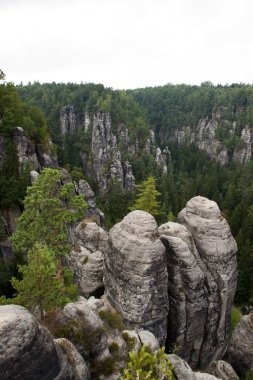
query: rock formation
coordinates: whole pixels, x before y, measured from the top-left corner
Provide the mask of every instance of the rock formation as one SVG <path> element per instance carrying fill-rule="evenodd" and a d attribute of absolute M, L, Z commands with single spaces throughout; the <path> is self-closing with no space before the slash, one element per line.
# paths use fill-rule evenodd
<path fill-rule="evenodd" d="M 193 371 L 187 362 L 182 359 L 178 356 L 174 354 L 172 354 L 167 356 L 167 358 L 172 364 L 174 366 L 173 371 L 174 376 L 176 380 L 221 380 L 221 378 L 218 378 L 212 375 L 205 373 L 197 372 L 193 372 Z"/>
<path fill-rule="evenodd" d="M 63 107 L 60 112 L 60 128 L 61 136 L 63 137 L 69 132 L 73 132 L 75 128 L 76 130 L 77 124 L 76 115 L 74 109 L 74 107 L 72 106 L 66 105 L 68 106 Z"/>
<path fill-rule="evenodd" d="M 27 310 L 20 306 L 14 305 L 9 305 L 5 306 L 0 306 L 0 378 L 7 380 L 20 379 L 32 380 L 36 379 L 59 380 L 89 380 L 88 370 L 84 361 L 74 347 L 71 347 L 71 353 L 75 360 L 68 360 L 69 358 L 61 348 L 61 344 L 54 342 L 47 329 L 41 326 L 31 314 Z M 78 374 L 86 374 L 86 376 L 81 378 Z"/>
<path fill-rule="evenodd" d="M 223 380 L 239 380 L 239 378 L 230 364 L 222 360 L 218 360 L 211 363 L 210 364 L 206 370 L 209 373 L 222 379 Z"/>
<path fill-rule="evenodd" d="M 94 222 L 92 222 L 88 219 L 84 220 L 75 228 L 74 235 L 74 248 L 68 257 L 66 257 L 67 264 L 73 271 L 75 280 L 82 295 L 86 297 L 102 290 L 104 286 L 103 281 L 103 259 L 104 255 L 108 250 L 108 237 L 106 232 Z"/>
<path fill-rule="evenodd" d="M 196 285 L 195 273 L 201 272 L 204 277 L 204 282 L 198 282 L 202 287 L 202 296 L 200 299 L 198 319 L 198 324 L 203 326 L 203 331 L 202 338 L 197 334 L 193 334 L 190 339 L 195 341 L 194 352 L 200 351 L 198 361 L 193 360 L 193 366 L 197 365 L 203 368 L 214 359 L 222 357 L 224 353 L 225 347 L 230 325 L 230 317 L 237 281 L 237 268 L 236 257 L 237 247 L 228 225 L 225 219 L 222 215 L 216 203 L 205 198 L 199 196 L 193 198 L 187 203 L 186 208 L 181 211 L 178 216 L 178 221 L 186 227 L 192 236 L 192 253 L 196 262 L 195 271 L 188 272 L 188 278 L 193 277 L 188 283 L 188 290 Z M 183 348 L 184 354 L 191 364 L 191 355 L 187 348 Z M 186 298 L 191 302 L 192 293 L 187 295 L 186 290 Z M 184 347 L 186 347 L 189 340 L 185 335 L 185 342 Z M 188 246 L 191 246 L 188 239 Z M 191 313 L 187 319 L 191 318 Z"/>
<path fill-rule="evenodd" d="M 161 343 L 165 343 L 168 308 L 167 279 L 165 253 L 165 249 L 162 243 L 157 238 L 157 225 L 154 218 L 148 213 L 141 211 L 133 211 L 111 229 L 109 235 L 109 244 L 110 250 L 105 254 L 104 261 L 105 270 L 104 279 L 107 297 L 114 308 L 122 313 L 127 326 L 137 328 L 142 327 L 154 333 Z"/>
<path fill-rule="evenodd" d="M 21 127 L 17 127 L 13 129 L 13 141 L 16 147 L 19 165 L 19 170 L 21 171 L 25 168 L 25 164 L 28 163 L 30 164 L 30 169 L 33 170 L 31 169 L 38 171 L 40 170 L 40 166 L 37 155 L 36 156 L 35 148 L 34 144 L 29 140 L 25 137 L 24 131 Z"/>
<path fill-rule="evenodd" d="M 117 140 L 116 136 L 112 134 L 112 124 L 110 114 L 99 111 L 94 116 L 92 135 L 92 154 L 93 156 L 92 163 L 101 194 L 105 194 L 107 191 L 109 179 L 116 180 L 120 183 L 123 189 L 127 183 L 127 190 L 133 190 L 135 185 L 135 180 L 131 170 L 131 167 L 128 162 L 124 172 L 121 158 L 121 154 L 117 146 Z M 119 132 L 122 139 L 127 138 L 123 132 L 123 128 Z"/>
<path fill-rule="evenodd" d="M 76 192 L 79 194 L 83 194 L 88 205 L 87 214 L 86 212 L 86 217 L 94 219 L 99 226 L 104 226 L 105 219 L 104 214 L 103 212 L 96 207 L 96 200 L 95 195 L 87 181 L 83 180 L 81 180 L 77 183 L 79 184 L 75 184 Z"/>
<path fill-rule="evenodd" d="M 157 226 L 153 217 L 143 211 L 135 211 L 129 214 L 119 223 L 112 228 L 109 233 L 109 244 L 110 250 L 105 254 L 104 263 L 105 270 L 104 279 L 106 294 L 110 303 L 123 314 L 126 324 L 136 328 L 143 327 L 152 332 L 163 344 L 167 335 L 167 344 L 176 344 L 182 357 L 194 368 L 198 367 L 204 368 L 213 360 L 221 358 L 224 353 L 229 330 L 230 316 L 236 285 L 237 276 L 236 253 L 237 247 L 226 221 L 222 216 L 216 203 L 203 197 L 195 197 L 188 202 L 186 208 L 179 213 L 178 220 L 180 224 L 171 222 L 163 225 L 157 230 Z M 166 319 L 169 325 L 166 330 Z"/>
<path fill-rule="evenodd" d="M 230 340 L 226 354 L 225 358 L 233 367 L 240 376 L 244 376 L 248 370 L 253 370 L 253 312 L 248 315 L 243 316 L 234 331 Z"/>
<path fill-rule="evenodd" d="M 252 128 L 246 125 L 242 130 L 240 136 L 236 136 L 235 131 L 237 125 L 236 121 L 230 122 L 227 120 L 221 120 L 221 114 L 214 114 L 212 119 L 205 118 L 201 119 L 195 128 L 188 127 L 184 127 L 175 130 L 175 134 L 169 138 L 172 139 L 176 139 L 178 145 L 195 143 L 200 150 L 204 150 L 213 159 L 217 160 L 221 165 L 225 165 L 231 158 L 236 161 L 242 164 L 247 161 L 251 160 L 253 139 L 252 134 Z M 219 128 L 222 128 L 228 139 L 230 138 L 235 140 L 234 148 L 231 157 L 229 157 L 229 152 L 228 147 L 224 141 L 224 138 L 219 137 Z M 167 138 L 166 136 L 162 136 L 162 140 Z"/>

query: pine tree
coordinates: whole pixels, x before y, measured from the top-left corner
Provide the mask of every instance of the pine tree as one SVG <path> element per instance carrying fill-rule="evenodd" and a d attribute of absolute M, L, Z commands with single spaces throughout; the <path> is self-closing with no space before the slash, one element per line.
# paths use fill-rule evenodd
<path fill-rule="evenodd" d="M 138 191 L 137 198 L 134 205 L 129 209 L 133 211 L 136 210 L 142 210 L 147 212 L 154 216 L 159 215 L 160 215 L 161 211 L 160 209 L 161 207 L 160 202 L 156 199 L 162 194 L 156 190 L 155 178 L 153 176 L 149 176 L 147 180 L 143 182 L 143 184 L 138 187 Z"/>
<path fill-rule="evenodd" d="M 68 226 L 75 222 L 84 215 L 87 205 L 82 195 L 77 196 L 74 190 L 74 186 L 72 182 L 68 182 L 62 185 L 61 180 L 61 172 L 57 169 L 46 168 L 42 170 L 41 174 L 32 186 L 28 187 L 26 196 L 24 202 L 24 213 L 18 218 L 16 231 L 11 238 L 14 250 L 20 257 L 25 257 L 30 249 L 32 249 L 36 242 L 46 245 L 49 249 L 53 251 L 58 258 L 69 253 L 71 249 L 68 240 Z"/>
<path fill-rule="evenodd" d="M 12 278 L 11 282 L 13 287 L 17 290 L 18 294 L 12 301 L 25 307 L 33 313 L 39 310 L 41 319 L 44 317 L 44 311 L 48 311 L 65 305 L 66 303 L 77 299 L 78 293 L 77 287 L 73 284 L 70 285 L 65 283 L 64 279 L 57 277 L 57 261 L 54 252 L 46 246 L 36 243 L 34 247 L 28 253 L 28 261 L 27 265 L 19 265 L 19 272 L 23 275 L 23 279 Z"/>

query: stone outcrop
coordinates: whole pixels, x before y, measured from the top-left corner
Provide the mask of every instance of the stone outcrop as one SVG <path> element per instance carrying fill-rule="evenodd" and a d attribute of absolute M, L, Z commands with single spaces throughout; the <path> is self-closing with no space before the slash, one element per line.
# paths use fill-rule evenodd
<path fill-rule="evenodd" d="M 63 137 L 69 132 L 73 132 L 75 128 L 76 130 L 77 124 L 76 115 L 73 106 L 67 105 L 60 110 L 60 128 L 61 136 Z"/>
<path fill-rule="evenodd" d="M 178 221 L 186 227 L 190 234 L 186 239 L 180 231 L 178 236 L 183 240 L 181 244 L 186 243 L 185 255 L 189 257 L 184 263 L 184 256 L 180 260 L 178 246 L 171 245 L 168 239 L 167 254 L 176 255 L 178 262 L 178 269 L 181 277 L 183 290 L 180 298 L 172 291 L 172 298 L 180 300 L 185 297 L 186 301 L 180 302 L 177 311 L 182 307 L 186 307 L 186 325 L 179 320 L 178 330 L 181 343 L 181 331 L 185 331 L 183 350 L 183 356 L 193 367 L 198 366 L 204 369 L 212 360 L 221 358 L 224 353 L 230 325 L 230 317 L 237 281 L 237 268 L 236 257 L 237 247 L 228 225 L 221 213 L 216 203 L 205 198 L 199 196 L 191 199 L 183 210 L 178 214 Z M 191 326 L 187 327 L 188 323 L 197 323 L 196 332 L 190 333 Z M 194 299 L 196 289 L 199 294 L 199 301 Z M 196 303 L 195 318 L 194 315 L 192 302 Z M 173 274 L 171 278 L 172 282 L 178 278 Z M 189 270 L 185 270 L 186 264 L 189 265 Z M 190 341 L 196 343 L 191 347 Z M 202 327 L 203 331 L 201 336 L 200 331 Z M 199 356 L 197 361 L 197 352 Z"/>
<path fill-rule="evenodd" d="M 92 162 L 93 169 L 99 186 L 100 194 L 106 194 L 109 180 L 112 179 L 113 181 L 117 180 L 123 188 L 127 185 L 127 190 L 134 190 L 135 180 L 132 173 L 130 164 L 128 163 L 124 170 L 124 164 L 121 159 L 121 154 L 117 146 L 117 138 L 112 132 L 112 124 L 110 114 L 99 111 L 94 116 L 92 134 L 92 153 L 93 157 Z M 119 132 L 121 139 L 128 140 L 128 136 L 121 125 Z"/>
<path fill-rule="evenodd" d="M 172 354 L 167 356 L 167 359 L 171 362 L 174 367 L 173 372 L 175 379 L 180 380 L 221 380 L 221 378 L 216 377 L 212 375 L 205 373 L 197 372 L 193 372 L 193 371 L 187 362 L 182 359 L 178 356 L 174 354 Z"/>
<path fill-rule="evenodd" d="M 159 339 L 161 343 L 165 343 L 166 333 L 168 308 L 167 277 L 165 255 L 165 249 L 162 243 L 157 238 L 157 225 L 155 219 L 148 213 L 141 211 L 133 211 L 111 229 L 109 235 L 109 244 L 110 250 L 105 253 L 104 260 L 105 271 L 104 280 L 106 291 L 106 296 L 115 309 L 121 312 L 128 327 L 141 327 L 150 331 Z"/>
<path fill-rule="evenodd" d="M 13 129 L 13 141 L 16 147 L 19 165 L 19 169 L 22 173 L 22 171 L 25 167 L 25 166 L 28 162 L 30 165 L 30 169 L 33 170 L 39 171 L 41 167 L 37 157 L 34 144 L 29 140 L 27 138 L 24 133 L 24 131 L 21 127 L 17 127 Z"/>
<path fill-rule="evenodd" d="M 246 125 L 241 132 L 241 136 L 236 136 L 235 132 L 237 125 L 237 121 L 231 122 L 221 119 L 222 113 L 225 110 L 221 110 L 217 113 L 214 113 L 212 119 L 205 118 L 201 119 L 196 127 L 184 127 L 175 130 L 175 135 L 170 137 L 171 140 L 177 139 L 178 145 L 195 143 L 200 150 L 204 150 L 211 158 L 217 160 L 222 165 L 224 165 L 231 159 L 242 164 L 250 160 L 252 156 L 252 147 L 253 141 L 252 132 L 252 128 Z M 229 152 L 224 139 L 219 137 L 219 129 L 222 128 L 228 139 L 229 137 L 236 139 L 235 147 L 230 158 L 229 156 L 230 152 Z M 162 136 L 162 140 L 168 138 L 168 136 Z"/>
<path fill-rule="evenodd" d="M 230 340 L 226 354 L 225 358 L 232 366 L 240 376 L 244 376 L 248 370 L 253 370 L 253 312 L 248 315 L 243 316 L 234 331 Z"/>
<path fill-rule="evenodd" d="M 104 214 L 103 212 L 96 207 L 96 200 L 95 195 L 87 181 L 83 180 L 79 180 L 78 184 L 75 184 L 75 187 L 78 194 L 83 194 L 88 205 L 86 216 L 95 220 L 99 226 L 104 226 L 105 219 Z"/>
<path fill-rule="evenodd" d="M 81 380 L 79 373 L 87 374 L 81 379 L 89 380 L 88 371 L 85 363 L 74 347 L 71 348 L 71 353 L 74 359 L 72 362 L 62 349 L 60 344 L 55 344 L 47 329 L 41 326 L 31 314 L 27 310 L 20 306 L 14 305 L 9 305 L 5 306 L 0 306 L 0 375 L 1 379 L 10 380 L 16 379 L 19 380 L 23 379 L 30 380 L 39 379 L 56 380 Z"/>
<path fill-rule="evenodd" d="M 109 249 L 104 258 L 104 279 L 106 295 L 113 307 L 121 312 L 127 325 L 138 329 L 142 327 L 154 333 L 159 340 L 164 343 L 167 335 L 167 345 L 176 344 L 182 357 L 194 368 L 204 368 L 213 360 L 221 358 L 224 353 L 230 325 L 230 314 L 237 282 L 236 244 L 226 221 L 222 216 L 217 204 L 203 197 L 195 197 L 188 202 L 186 208 L 179 213 L 178 218 L 179 223 L 170 222 L 163 225 L 157 230 L 157 226 L 152 216 L 142 211 L 135 211 L 129 214 L 119 223 L 112 228 L 109 233 Z M 166 330 L 166 319 L 168 325 Z"/>
<path fill-rule="evenodd" d="M 222 360 L 218 360 L 211 363 L 210 364 L 206 370 L 206 371 L 212 375 L 216 376 L 223 380 L 239 380 L 239 378 L 230 364 Z"/>
<path fill-rule="evenodd" d="M 104 255 L 108 250 L 108 237 L 106 232 L 94 222 L 92 222 L 88 219 L 84 219 L 76 228 L 74 232 L 74 242 L 73 249 L 69 256 L 66 257 L 67 264 L 73 271 L 75 280 L 82 295 L 86 297 L 97 292 L 103 291 L 104 284 L 103 281 L 103 259 Z"/>

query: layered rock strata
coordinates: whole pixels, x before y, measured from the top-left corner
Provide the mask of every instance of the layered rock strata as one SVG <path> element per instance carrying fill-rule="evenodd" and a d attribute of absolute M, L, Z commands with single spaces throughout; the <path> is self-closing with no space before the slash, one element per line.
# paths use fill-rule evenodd
<path fill-rule="evenodd" d="M 76 228 L 74 232 L 74 238 L 75 244 L 73 245 L 73 249 L 69 256 L 66 257 L 67 264 L 73 271 L 75 280 L 82 296 L 88 297 L 89 295 L 96 294 L 96 292 L 103 291 L 104 284 L 103 281 L 103 259 L 104 255 L 108 250 L 108 236 L 106 232 L 94 222 L 92 222 L 88 219 L 84 219 Z"/>
<path fill-rule="evenodd" d="M 253 370 L 253 312 L 248 315 L 243 316 L 233 333 L 229 343 L 225 358 L 233 367 L 240 376 L 245 376 L 248 370 Z"/>
<path fill-rule="evenodd" d="M 7 380 L 19 380 L 23 379 L 30 380 L 38 379 L 45 380 L 81 380 L 80 373 L 87 374 L 81 379 L 85 380 L 89 379 L 87 368 L 83 360 L 74 347 L 71 348 L 75 361 L 70 361 L 60 346 L 54 342 L 47 329 L 41 326 L 31 314 L 27 310 L 20 306 L 14 305 L 0 306 L 0 378 Z M 77 363 L 79 368 L 74 368 Z"/>
<path fill-rule="evenodd" d="M 161 343 L 165 343 L 167 323 L 168 305 L 168 300 L 167 287 L 168 283 L 166 267 L 165 249 L 162 243 L 157 238 L 157 225 L 155 219 L 148 213 L 141 211 L 133 211 L 111 229 L 109 235 L 109 244 L 110 250 L 105 253 L 104 260 L 105 273 L 104 274 L 104 280 L 107 297 L 114 308 L 122 313 L 126 324 L 130 327 L 144 328 L 154 333 Z"/>
<path fill-rule="evenodd" d="M 110 250 L 105 254 L 104 263 L 104 278 L 106 294 L 111 304 L 118 310 L 122 312 L 127 325 L 136 327 L 143 327 L 153 332 L 160 341 L 164 343 L 167 336 L 167 345 L 176 344 L 182 357 L 194 368 L 204 368 L 213 360 L 221 358 L 224 353 L 229 330 L 231 310 L 237 281 L 236 244 L 226 221 L 222 216 L 216 203 L 203 197 L 195 197 L 188 202 L 186 207 L 178 216 L 179 223 L 170 222 L 161 226 L 158 230 L 154 218 L 150 215 L 141 211 L 135 211 L 129 214 L 119 223 L 110 230 L 109 237 L 109 244 Z M 169 325 L 166 330 L 166 316 Z"/>
<path fill-rule="evenodd" d="M 191 340 L 195 341 L 194 351 L 199 351 L 199 358 L 197 363 L 194 359 L 193 365 L 197 365 L 204 369 L 211 361 L 222 357 L 224 353 L 230 326 L 230 317 L 237 281 L 237 264 L 236 257 L 237 247 L 228 225 L 225 219 L 222 215 L 216 203 L 203 197 L 198 196 L 193 198 L 187 203 L 186 208 L 181 211 L 178 216 L 178 221 L 186 227 L 192 236 L 191 241 L 194 245 L 189 242 L 188 245 L 192 247 L 192 254 L 196 262 L 195 270 L 188 273 L 189 279 L 192 277 L 188 284 L 189 289 L 194 288 L 196 281 L 195 273 L 202 272 L 204 282 L 199 283 L 203 295 L 200 299 L 199 323 L 203 325 L 204 330 L 201 339 L 198 333 L 191 336 Z M 185 348 L 184 353 L 187 357 L 191 356 L 190 352 Z M 192 303 L 191 298 L 194 294 L 189 294 L 188 302 Z M 185 338 L 185 343 L 187 348 L 188 338 Z M 189 322 L 190 315 L 186 317 Z"/>
<path fill-rule="evenodd" d="M 252 145 L 253 141 L 252 132 L 252 127 L 250 128 L 247 124 L 241 131 L 240 136 L 236 136 L 237 121 L 231 122 L 227 120 L 220 120 L 221 115 L 214 114 L 212 119 L 204 118 L 199 120 L 198 124 L 195 128 L 189 127 L 183 127 L 179 129 L 176 129 L 174 136 L 169 139 L 177 139 L 178 145 L 195 143 L 200 150 L 204 150 L 210 157 L 218 161 L 222 165 L 224 165 L 231 159 L 242 164 L 250 160 L 252 156 Z M 219 136 L 219 131 L 221 127 L 223 131 L 223 134 L 227 136 L 227 140 L 236 140 L 232 153 L 229 150 L 223 138 Z M 162 136 L 162 140 L 167 138 L 166 136 Z M 228 157 L 230 153 L 232 157 Z"/>

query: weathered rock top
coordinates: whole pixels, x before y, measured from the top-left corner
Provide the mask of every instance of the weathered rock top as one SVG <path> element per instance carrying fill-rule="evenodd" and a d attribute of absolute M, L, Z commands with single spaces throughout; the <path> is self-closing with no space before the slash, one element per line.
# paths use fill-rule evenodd
<path fill-rule="evenodd" d="M 202 196 L 197 196 L 188 201 L 188 202 L 186 206 L 186 215 L 190 214 L 194 214 L 202 218 L 207 219 L 217 219 L 221 217 L 221 213 L 217 203 Z"/>
<path fill-rule="evenodd" d="M 153 216 L 148 213 L 144 211 L 139 210 L 135 210 L 124 217 L 123 221 L 121 223 L 121 229 L 129 233 L 130 234 L 136 235 L 139 237 L 152 237 L 157 231 L 157 224 Z"/>

